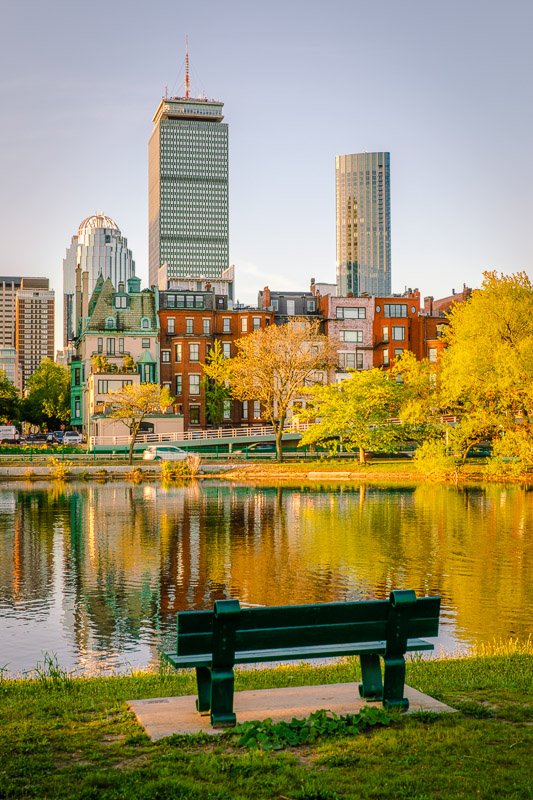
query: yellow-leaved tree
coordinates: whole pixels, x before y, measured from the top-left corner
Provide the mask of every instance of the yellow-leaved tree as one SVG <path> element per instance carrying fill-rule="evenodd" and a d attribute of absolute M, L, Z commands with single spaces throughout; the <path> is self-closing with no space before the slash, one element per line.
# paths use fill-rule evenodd
<path fill-rule="evenodd" d="M 305 385 L 322 381 L 330 368 L 336 364 L 338 358 L 334 344 L 321 334 L 319 321 L 297 318 L 282 326 L 272 325 L 236 340 L 237 355 L 228 361 L 227 377 L 233 397 L 239 400 L 260 401 L 262 418 L 271 423 L 275 432 L 277 461 L 282 461 L 282 436 L 291 404 L 300 396 Z"/>
<path fill-rule="evenodd" d="M 113 408 L 109 417 L 122 421 L 130 430 L 129 463 L 132 464 L 135 440 L 141 424 L 145 417 L 151 413 L 163 412 L 172 404 L 173 399 L 167 387 L 163 388 L 157 384 L 146 383 L 126 385 L 116 391 L 108 393 Z"/>

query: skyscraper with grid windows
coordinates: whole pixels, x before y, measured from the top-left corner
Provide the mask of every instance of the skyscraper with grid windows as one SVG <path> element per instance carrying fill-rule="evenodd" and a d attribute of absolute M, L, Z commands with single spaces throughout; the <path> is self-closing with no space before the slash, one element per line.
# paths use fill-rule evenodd
<path fill-rule="evenodd" d="M 388 296 L 391 291 L 390 187 L 390 155 L 387 151 L 336 156 L 336 227 L 337 271 L 337 295 L 344 296 L 351 292 L 355 296 L 365 293 L 374 296 Z"/>
<path fill-rule="evenodd" d="M 223 121 L 223 102 L 187 97 L 162 98 L 153 119 L 154 127 L 149 143 L 149 285 L 158 285 L 158 270 L 165 264 L 168 278 L 218 278 L 229 265 L 228 164 L 228 126 Z"/>

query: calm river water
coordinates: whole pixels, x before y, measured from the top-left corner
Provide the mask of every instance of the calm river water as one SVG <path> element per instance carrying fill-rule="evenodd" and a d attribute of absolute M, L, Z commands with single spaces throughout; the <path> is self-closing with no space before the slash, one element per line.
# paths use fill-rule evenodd
<path fill-rule="evenodd" d="M 448 652 L 466 651 L 476 643 L 529 635 L 533 616 L 533 491 L 518 487 L 487 486 L 456 489 L 446 486 L 387 487 L 351 485 L 249 486 L 214 481 L 167 489 L 157 485 L 106 484 L 18 485 L 0 487 L 0 667 L 11 676 L 29 672 L 45 659 L 43 654 L 53 655 L 63 668 L 87 674 L 124 671 L 157 663 L 160 647 L 172 647 L 177 610 L 210 607 L 217 598 L 235 597 L 247 603 L 268 605 L 385 597 L 392 588 L 412 588 L 421 594 L 441 594 L 443 606 L 438 649 Z"/>

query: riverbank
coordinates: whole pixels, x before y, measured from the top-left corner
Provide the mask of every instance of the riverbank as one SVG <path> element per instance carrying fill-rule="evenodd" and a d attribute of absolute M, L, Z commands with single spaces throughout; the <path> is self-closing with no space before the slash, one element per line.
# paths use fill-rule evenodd
<path fill-rule="evenodd" d="M 429 478 L 416 469 L 412 461 L 375 461 L 362 465 L 355 461 L 321 461 L 251 462 L 202 463 L 196 479 L 211 478 L 243 482 L 269 483 L 298 481 L 323 482 L 340 482 L 349 481 L 374 483 L 379 482 L 435 483 L 436 478 Z M 7 466 L 0 464 L 0 482 L 11 481 L 54 480 L 106 480 L 159 481 L 161 477 L 161 465 L 152 463 L 116 464 L 112 462 L 76 464 L 58 460 L 53 464 L 12 463 Z M 487 475 L 481 464 L 467 463 L 454 478 L 444 478 L 438 482 L 454 484 L 507 483 L 533 485 L 533 472 L 517 475 Z"/>
<path fill-rule="evenodd" d="M 416 714 L 393 717 L 390 725 L 374 727 L 357 735 L 324 736 L 311 743 L 270 753 L 239 746 L 239 737 L 229 732 L 214 740 L 206 735 L 167 738 L 152 744 L 127 707 L 127 700 L 193 694 L 194 684 L 192 673 L 135 674 L 127 677 L 74 679 L 51 663 L 31 681 L 0 680 L 0 756 L 0 797 L 10 799 L 85 800 L 164 800 L 178 797 L 189 800 L 246 800 L 255 799 L 328 800 L 378 798 L 483 798 L 504 797 L 513 800 L 530 796 L 529 756 L 533 737 L 533 699 L 531 693 L 533 670 L 533 648 L 530 643 L 493 648 L 474 657 L 408 663 L 407 680 L 410 685 L 458 709 L 456 714 Z M 237 690 L 353 681 L 354 663 L 348 660 L 331 666 L 293 666 L 274 669 L 239 671 L 236 680 Z"/>

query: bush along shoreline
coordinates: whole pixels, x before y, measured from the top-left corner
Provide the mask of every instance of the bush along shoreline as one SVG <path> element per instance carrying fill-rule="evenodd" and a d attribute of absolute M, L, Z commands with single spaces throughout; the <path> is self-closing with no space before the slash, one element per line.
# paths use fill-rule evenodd
<path fill-rule="evenodd" d="M 193 672 L 168 671 L 95 678 L 76 678 L 61 669 L 53 657 L 47 657 L 29 679 L 13 680 L 0 673 L 0 757 L 0 797 L 12 800 L 40 799 L 165 800 L 169 798 L 228 800 L 287 798 L 298 800 L 325 800 L 379 798 L 479 798 L 490 800 L 498 796 L 519 800 L 530 796 L 530 772 L 528 760 L 533 739 L 533 646 L 531 641 L 477 649 L 477 655 L 408 662 L 407 683 L 454 707 L 458 713 L 384 714 L 376 708 L 356 719 L 335 718 L 322 708 L 285 731 L 261 721 L 220 735 L 171 736 L 153 744 L 128 707 L 126 701 L 195 693 Z M 292 665 L 275 668 L 240 670 L 236 677 L 236 690 L 333 683 L 353 681 L 357 663 L 348 659 L 331 665 Z"/>

